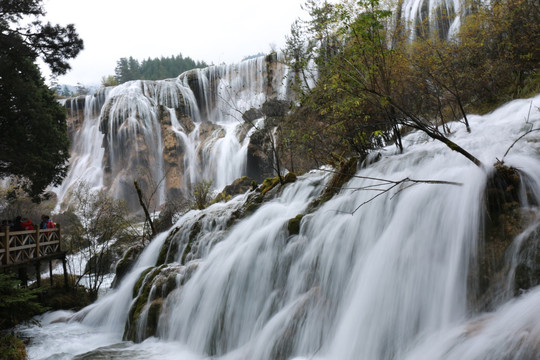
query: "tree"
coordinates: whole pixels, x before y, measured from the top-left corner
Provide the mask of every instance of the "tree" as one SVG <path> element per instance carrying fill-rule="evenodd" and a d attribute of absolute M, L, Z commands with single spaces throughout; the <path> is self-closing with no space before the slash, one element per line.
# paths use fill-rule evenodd
<path fill-rule="evenodd" d="M 495 0 L 485 4 L 478 4 L 475 12 L 466 18 L 457 36 L 459 41 L 455 56 L 458 61 L 455 67 L 459 66 L 460 71 L 466 75 L 467 86 L 476 99 L 476 103 L 482 102 L 495 105 L 513 98 L 536 93 L 540 88 L 540 78 L 538 74 L 538 68 L 540 64 L 540 49 L 537 41 L 540 37 L 540 4 L 533 0 Z"/>
<path fill-rule="evenodd" d="M 90 93 L 90 89 L 89 89 L 83 84 L 79 82 L 78 82 L 76 86 L 76 92 L 77 96 L 85 96 L 89 94 Z"/>
<path fill-rule="evenodd" d="M 30 320 L 34 316 L 47 310 L 37 302 L 37 298 L 40 291 L 39 289 L 34 289 L 32 290 L 21 286 L 19 281 L 5 274 L 0 274 L 0 329 L 8 329 L 22 322 Z"/>
<path fill-rule="evenodd" d="M 107 76 L 103 76 L 101 82 L 101 84 L 103 87 L 114 86 L 118 85 L 118 81 L 116 79 L 113 75 L 109 75 Z"/>
<path fill-rule="evenodd" d="M 155 58 L 155 59 L 148 58 L 140 62 L 132 57 L 126 58 L 121 58 L 117 61 L 117 65 L 115 69 L 115 77 L 119 84 L 133 80 L 156 80 L 176 77 L 182 73 L 191 69 L 207 67 L 208 65 L 204 62 L 196 62 L 192 59 L 188 57 L 185 58 L 180 54 L 176 56 Z"/>
<path fill-rule="evenodd" d="M 87 183 L 81 182 L 74 191 L 72 197 L 72 204 L 69 212 L 75 215 L 69 226 L 69 242 L 70 252 L 78 252 L 86 262 L 86 267 L 77 269 L 80 281 L 85 275 L 88 279 L 88 288 L 95 297 L 104 279 L 104 276 L 109 273 L 110 263 L 112 258 L 111 247 L 117 239 L 125 235 L 131 227 L 131 223 L 124 201 L 114 199 L 107 195 L 105 190 L 93 191 Z M 74 267 L 78 264 L 69 264 Z"/>
<path fill-rule="evenodd" d="M 76 56 L 83 47 L 83 42 L 78 36 L 73 25 L 61 26 L 41 23 L 38 17 L 46 15 L 40 0 L 12 1 L 1 0 L 0 5 L 0 131 L 2 138 L 0 145 L 0 177 L 14 176 L 25 180 L 20 182 L 25 190 L 36 200 L 48 185 L 58 185 L 66 174 L 69 155 L 69 144 L 65 119 L 65 110 L 56 100 L 54 92 L 47 87 L 35 62 L 40 56 L 55 75 L 64 74 L 70 67 L 67 60 Z M 36 20 L 26 25 L 18 23 L 27 16 L 35 16 Z"/>
<path fill-rule="evenodd" d="M 200 210 L 202 210 L 206 208 L 212 199 L 212 188 L 213 180 L 202 180 L 195 184 L 193 189 L 192 198 L 193 204 L 193 208 Z"/>
<path fill-rule="evenodd" d="M 62 87 L 62 91 L 60 95 L 64 97 L 71 97 L 73 95 L 69 88 L 65 85 Z"/>
<path fill-rule="evenodd" d="M 393 19 L 391 12 L 380 5 L 378 0 L 359 1 L 356 7 L 346 6 L 345 2 L 336 6 L 333 17 L 323 16 L 323 23 L 315 28 L 333 28 L 336 35 L 328 35 L 333 45 L 316 58 L 319 74 L 316 84 L 311 93 L 301 100 L 301 107 L 311 109 L 313 121 L 306 128 L 311 132 L 301 134 L 299 138 L 307 143 L 309 149 L 327 149 L 330 162 L 354 155 L 362 156 L 392 141 L 402 150 L 401 129 L 405 126 L 423 131 L 432 138 L 443 142 L 451 149 L 460 153 L 479 166 L 479 160 L 443 135 L 432 122 L 435 117 L 431 109 L 441 110 L 438 106 L 425 107 L 425 97 L 418 96 L 419 89 L 428 95 L 435 79 L 443 81 L 438 88 L 445 91 L 461 105 L 462 97 L 456 75 L 451 70 L 445 72 L 445 76 L 428 78 L 420 71 L 414 72 L 409 57 L 411 51 L 408 34 Z M 430 57 L 440 61 L 441 56 L 436 54 Z"/>

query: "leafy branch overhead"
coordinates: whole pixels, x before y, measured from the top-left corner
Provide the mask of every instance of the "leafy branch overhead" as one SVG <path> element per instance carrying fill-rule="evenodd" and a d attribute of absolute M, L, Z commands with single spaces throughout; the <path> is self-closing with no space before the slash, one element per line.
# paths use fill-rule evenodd
<path fill-rule="evenodd" d="M 64 27 L 57 24 L 43 23 L 38 18 L 47 14 L 41 4 L 42 0 L 27 0 L 23 1 L 3 0 L 0 4 L 0 15 L 1 41 L 6 50 L 20 56 L 25 56 L 34 59 L 41 57 L 49 66 L 52 72 L 57 75 L 65 74 L 70 68 L 68 60 L 77 56 L 84 47 L 83 40 L 79 37 L 73 24 L 69 24 Z M 20 21 L 31 16 L 37 19 L 23 26 Z"/>
<path fill-rule="evenodd" d="M 17 179 L 20 187 L 37 200 L 48 185 L 59 185 L 66 174 L 69 149 L 65 110 L 57 101 L 53 92 L 47 87 L 36 63 L 38 56 L 48 65 L 54 75 L 64 74 L 70 67 L 68 61 L 79 53 L 83 48 L 83 41 L 79 37 L 73 25 L 61 26 L 41 22 L 40 17 L 46 15 L 40 0 L 1 0 L 0 8 L 0 129 L 3 139 L 0 143 L 0 177 L 12 176 Z"/>

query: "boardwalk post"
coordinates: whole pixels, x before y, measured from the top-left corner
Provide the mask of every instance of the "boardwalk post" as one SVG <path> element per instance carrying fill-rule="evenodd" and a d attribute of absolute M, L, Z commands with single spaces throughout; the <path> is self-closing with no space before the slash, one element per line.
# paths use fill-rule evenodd
<path fill-rule="evenodd" d="M 49 267 L 50 283 L 51 287 L 53 287 L 53 273 L 52 260 L 49 260 Z"/>
<path fill-rule="evenodd" d="M 37 287 L 41 287 L 41 280 L 40 265 L 41 265 L 39 260 L 35 262 L 36 279 Z"/>
<path fill-rule="evenodd" d="M 35 257 L 39 258 L 40 256 L 40 230 L 39 226 L 36 226 L 36 233 L 35 237 L 36 237 L 35 241 L 36 245 L 36 252 Z"/>
<path fill-rule="evenodd" d="M 12 262 L 10 260 L 9 247 L 9 238 L 10 236 L 9 231 L 9 227 L 5 227 L 5 236 L 3 240 L 4 241 L 5 257 L 5 264 L 8 265 Z"/>
<path fill-rule="evenodd" d="M 63 269 L 64 275 L 64 285 L 67 290 L 69 288 L 68 283 L 68 277 L 66 263 L 66 259 L 65 254 L 62 258 Z"/>
<path fill-rule="evenodd" d="M 58 224 L 56 226 L 58 230 L 58 251 L 60 252 L 62 251 L 62 247 L 61 230 L 61 226 L 62 225 Z"/>

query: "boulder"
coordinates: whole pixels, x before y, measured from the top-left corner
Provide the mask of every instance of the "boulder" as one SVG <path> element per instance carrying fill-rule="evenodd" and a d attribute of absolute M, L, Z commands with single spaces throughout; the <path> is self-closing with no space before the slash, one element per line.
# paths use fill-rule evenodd
<path fill-rule="evenodd" d="M 516 237 L 524 232 L 531 224 L 535 217 L 533 212 L 523 207 L 520 203 L 520 195 L 521 177 L 516 169 L 497 164 L 495 172 L 488 181 L 485 192 L 485 224 L 476 255 L 476 262 L 471 265 L 468 276 L 468 297 L 472 307 L 478 311 L 489 311 L 496 307 L 502 298 L 517 295 L 521 289 L 540 283 L 539 269 L 540 263 L 531 267 L 532 262 L 537 258 L 537 232 L 531 232 L 529 239 L 521 243 L 520 259 L 517 264 L 508 260 L 512 258 L 510 253 L 513 249 L 512 245 Z M 508 274 L 514 272 L 514 288 L 511 294 L 507 293 Z M 517 265 L 516 269 L 512 269 L 513 265 Z"/>
<path fill-rule="evenodd" d="M 285 116 L 288 112 L 290 107 L 288 101 L 275 99 L 268 99 L 262 106 L 261 112 L 267 117 L 281 117 Z"/>
<path fill-rule="evenodd" d="M 247 176 L 258 182 L 262 182 L 266 178 L 272 176 L 274 172 L 273 161 L 272 138 L 266 129 L 259 129 L 254 132 L 251 137 L 248 145 L 247 152 L 246 168 Z"/>

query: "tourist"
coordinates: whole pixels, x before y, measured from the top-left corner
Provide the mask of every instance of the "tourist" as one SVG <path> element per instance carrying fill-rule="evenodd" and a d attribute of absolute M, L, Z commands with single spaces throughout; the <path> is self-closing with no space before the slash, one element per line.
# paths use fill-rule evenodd
<path fill-rule="evenodd" d="M 40 229 L 50 229 L 55 227 L 55 225 L 48 215 L 42 215 L 41 218 Z"/>
<path fill-rule="evenodd" d="M 34 226 L 31 220 L 30 219 L 25 217 L 26 218 L 21 218 L 20 222 L 21 230 L 34 230 Z"/>
<path fill-rule="evenodd" d="M 13 225 L 11 229 L 13 231 L 19 231 L 23 230 L 22 226 L 21 225 L 21 221 L 22 217 L 20 216 L 18 216 L 14 219 L 13 224 Z"/>

